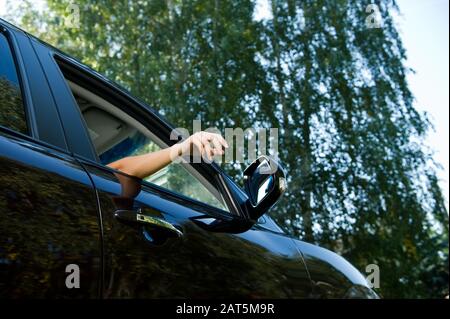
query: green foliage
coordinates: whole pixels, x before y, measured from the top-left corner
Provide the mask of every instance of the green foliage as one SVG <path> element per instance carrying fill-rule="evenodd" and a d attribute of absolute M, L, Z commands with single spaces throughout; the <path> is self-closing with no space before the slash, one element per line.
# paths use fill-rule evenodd
<path fill-rule="evenodd" d="M 76 1 L 80 8 L 80 28 L 66 28 L 63 23 L 69 1 L 47 0 L 48 10 L 44 15 L 36 13 L 26 2 L 14 12 L 17 22 L 40 37 L 74 56 L 127 87 L 178 126 L 190 128 L 192 119 L 201 119 L 205 126 L 230 127 L 276 127 L 280 129 L 280 158 L 289 173 L 289 190 L 272 214 L 294 235 L 337 251 L 363 271 L 368 264 L 377 263 L 381 271 L 381 287 L 378 291 L 385 297 L 442 297 L 448 293 L 448 215 L 435 173 L 437 168 L 422 140 L 430 126 L 428 119 L 413 108 L 413 98 L 406 81 L 405 52 L 390 13 L 397 8 L 394 0 L 373 1 L 271 0 L 272 17 L 262 21 L 253 20 L 254 3 L 250 1 L 189 0 L 185 1 Z M 382 27 L 370 29 L 366 25 L 366 7 L 370 3 L 377 4 L 384 22 Z M 225 166 L 232 176 L 240 176 L 239 166 Z"/>
<path fill-rule="evenodd" d="M 22 133 L 27 133 L 27 129 L 26 124 L 24 110 L 21 93 L 19 89 L 12 83 L 7 79 L 3 77 L 0 77 L 0 95 L 2 99 L 2 102 L 0 106 L 0 124 L 4 126 Z"/>
<path fill-rule="evenodd" d="M 95 203 L 95 195 L 88 185 L 66 179 L 53 172 L 24 164 L 4 157 L 0 157 L 0 181 L 2 188 L 0 195 L 0 210 L 2 214 L 2 221 L 0 225 L 0 258 L 8 267 L 1 273 L 0 298 L 61 298 L 65 297 L 78 298 L 82 296 L 97 296 L 97 275 L 100 269 L 100 248 L 98 244 L 99 227 Z M 70 291 L 64 285 L 66 277 L 65 266 L 71 261 L 83 261 L 79 266 L 85 269 L 82 280 L 86 286 Z M 69 168 L 73 175 L 77 169 L 75 165 Z M 26 157 L 30 154 L 23 147 L 21 150 Z M 56 160 L 52 165 L 56 166 Z M 65 258 L 60 257 L 65 254 Z"/>

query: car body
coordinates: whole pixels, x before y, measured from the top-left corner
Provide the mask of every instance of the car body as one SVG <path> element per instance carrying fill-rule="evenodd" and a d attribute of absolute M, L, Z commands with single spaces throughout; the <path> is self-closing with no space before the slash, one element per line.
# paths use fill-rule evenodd
<path fill-rule="evenodd" d="M 1 60 L 0 113 L 0 298 L 339 298 L 376 298 L 363 276 L 347 261 L 335 253 L 290 237 L 266 214 L 256 220 L 249 217 L 249 196 L 216 165 L 198 163 L 167 170 L 149 180 L 141 180 L 107 167 L 105 162 L 136 150 L 143 151 L 151 147 L 162 147 L 176 143 L 168 138 L 173 127 L 155 111 L 106 78 L 81 63 L 6 22 L 0 19 Z M 168 180 L 179 178 L 177 183 Z"/>

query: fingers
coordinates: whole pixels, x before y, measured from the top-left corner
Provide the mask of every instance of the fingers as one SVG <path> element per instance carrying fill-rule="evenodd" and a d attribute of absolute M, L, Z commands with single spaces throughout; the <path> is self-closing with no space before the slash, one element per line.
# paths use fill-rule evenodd
<path fill-rule="evenodd" d="M 228 148 L 229 146 L 227 142 L 220 134 L 216 134 L 216 137 L 221 145 L 225 148 Z"/>
<path fill-rule="evenodd" d="M 206 161 L 205 156 L 209 161 L 213 161 L 212 160 L 214 156 L 214 151 L 211 147 L 208 141 L 205 145 L 204 143 L 204 157 L 203 157 Z"/>
<path fill-rule="evenodd" d="M 224 149 L 228 148 L 229 146 L 225 139 L 219 134 L 213 133 L 209 133 L 206 135 L 211 145 L 212 143 L 214 155 L 219 155 L 219 156 L 224 154 Z"/>
<path fill-rule="evenodd" d="M 212 139 L 212 144 L 213 142 L 214 150 L 213 148 L 214 155 L 222 155 L 224 154 L 223 147 L 224 149 L 224 145 L 220 143 L 219 138 L 216 136 L 215 135 Z"/>
<path fill-rule="evenodd" d="M 203 156 L 204 151 L 204 147 L 200 140 L 196 138 L 193 138 L 192 140 L 192 144 L 194 145 L 197 150 L 199 155 L 202 156 Z M 192 155 L 196 156 L 197 155 L 195 151 L 194 151 Z"/>
<path fill-rule="evenodd" d="M 199 136 L 203 145 L 204 151 L 204 155 L 209 161 L 213 161 L 214 156 L 219 156 L 224 154 L 224 148 L 228 148 L 228 144 L 223 137 L 219 134 L 212 133 L 208 132 L 199 132 Z"/>
<path fill-rule="evenodd" d="M 204 160 L 209 162 L 212 161 L 212 160 L 214 153 L 209 143 L 206 139 L 201 136 L 197 137 L 198 136 L 194 136 L 193 140 L 192 138 L 192 143 L 195 147 L 197 149 L 198 153 Z M 195 152 L 194 155 L 198 155 Z"/>
<path fill-rule="evenodd" d="M 219 134 L 207 132 L 198 132 L 189 137 L 189 139 L 185 141 L 187 147 L 183 147 L 182 153 L 185 154 L 190 149 L 194 151 L 193 155 L 200 154 L 205 161 L 210 162 L 213 160 L 214 156 L 220 156 L 224 154 L 224 149 L 229 147 L 229 146 L 225 139 Z"/>

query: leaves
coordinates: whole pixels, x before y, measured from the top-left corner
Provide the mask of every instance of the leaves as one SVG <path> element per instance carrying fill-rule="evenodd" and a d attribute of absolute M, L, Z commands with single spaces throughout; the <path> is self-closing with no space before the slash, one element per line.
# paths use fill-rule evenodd
<path fill-rule="evenodd" d="M 342 254 L 362 271 L 371 263 L 379 264 L 382 279 L 379 291 L 384 297 L 441 297 L 448 293 L 448 214 L 435 172 L 437 168 L 423 142 L 423 138 L 430 126 L 430 120 L 413 108 L 413 96 L 406 83 L 405 51 L 390 14 L 397 8 L 394 0 L 375 1 L 269 0 L 272 17 L 261 21 L 253 20 L 254 2 L 193 0 L 183 1 L 76 1 L 81 8 L 79 29 L 64 28 L 60 22 L 70 1 L 47 0 L 48 9 L 44 15 L 35 14 L 31 5 L 23 5 L 14 13 L 25 28 L 123 84 L 180 127 L 192 128 L 192 119 L 201 119 L 204 127 L 279 127 L 280 158 L 289 174 L 289 190 L 271 214 L 294 235 L 327 247 Z M 383 20 L 383 28 L 368 29 L 365 23 L 367 15 L 365 8 L 370 3 L 377 5 Z M 228 164 L 224 168 L 239 181 L 242 167 Z"/>

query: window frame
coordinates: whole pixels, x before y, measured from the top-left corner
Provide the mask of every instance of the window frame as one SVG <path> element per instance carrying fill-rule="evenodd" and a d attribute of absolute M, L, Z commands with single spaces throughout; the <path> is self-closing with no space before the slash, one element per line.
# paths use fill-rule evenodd
<path fill-rule="evenodd" d="M 54 101 L 43 71 L 30 40 L 30 35 L 12 25 L 4 20 L 0 18 L 0 32 L 7 38 L 10 49 L 13 56 L 17 74 L 21 87 L 21 92 L 27 120 L 28 134 L 21 133 L 10 128 L 0 125 L 0 134 L 7 138 L 12 137 L 33 145 L 44 148 L 50 152 L 62 153 L 70 155 L 68 150 L 64 132 L 62 129 L 61 119 L 57 113 Z M 45 124 L 50 122 L 55 124 L 50 126 Z"/>
<path fill-rule="evenodd" d="M 22 100 L 23 111 L 24 113 L 27 130 L 27 133 L 17 131 L 0 123 L 0 127 L 20 136 L 32 137 L 36 135 L 33 131 L 35 130 L 35 126 L 32 120 L 30 102 L 29 97 L 26 93 L 28 89 L 23 78 L 23 72 L 21 72 L 21 66 L 18 61 L 17 46 L 14 38 L 9 30 L 0 24 L 0 34 L 5 37 L 12 59 L 18 81 L 19 88 Z"/>
<path fill-rule="evenodd" d="M 82 115 L 72 93 L 68 80 L 96 95 L 112 104 L 120 110 L 141 124 L 165 144 L 169 146 L 179 142 L 168 138 L 173 126 L 159 114 L 143 102 L 130 95 L 126 90 L 110 80 L 76 60 L 60 52 L 52 52 L 50 55 L 59 74 L 60 79 L 71 96 L 70 101 L 64 107 L 76 108 L 78 117 L 82 120 Z M 221 216 L 229 216 L 246 217 L 238 204 L 223 177 L 224 173 L 216 164 L 208 165 L 201 163 L 190 164 L 205 180 L 213 180 L 212 184 L 222 196 L 228 211 L 216 207 L 144 180 L 142 180 L 143 185 L 157 191 L 187 202 L 188 205 L 201 206 L 203 211 Z M 72 149 L 69 141 L 69 146 L 74 156 L 96 167 L 113 172 L 117 171 L 101 163 L 89 136 L 87 128 L 84 122 L 78 129 L 84 131 L 83 138 L 77 137 L 77 143 L 82 143 L 90 147 L 95 156 L 87 156 Z M 61 116 L 63 127 L 70 118 Z M 66 134 L 74 134 L 74 130 L 66 130 Z"/>
<path fill-rule="evenodd" d="M 163 149 L 167 147 L 166 143 L 159 138 L 155 133 L 148 128 L 141 122 L 131 116 L 112 103 L 112 101 L 108 101 L 96 95 L 89 90 L 70 80 L 66 80 L 72 90 L 72 94 L 78 95 L 84 99 L 91 101 L 92 103 L 105 112 L 121 120 L 131 127 L 132 127 L 150 142 L 154 143 L 159 149 Z M 182 164 L 188 179 L 199 182 L 203 186 L 205 191 L 210 193 L 216 199 L 220 197 L 220 201 L 224 207 L 224 211 L 230 212 L 225 202 L 222 192 L 220 192 L 215 184 L 211 182 L 196 170 L 186 166 L 192 166 L 186 163 L 187 164 Z M 144 183 L 149 183 L 174 192 L 183 196 L 202 202 L 194 197 L 187 196 L 183 193 L 164 186 L 159 185 L 146 178 L 142 179 Z M 98 159 L 99 164 L 103 165 L 107 164 Z M 206 204 L 221 209 L 221 208 L 212 204 L 204 203 Z M 155 175 L 168 167 L 167 165 L 166 167 L 157 172 Z M 98 153 L 97 157 L 102 157 Z M 130 156 L 131 154 L 125 155 Z"/>
<path fill-rule="evenodd" d="M 39 146 L 44 147 L 49 151 L 56 151 L 70 155 L 62 125 L 52 94 L 42 67 L 30 40 L 31 36 L 0 18 L 0 31 L 7 38 L 10 49 L 14 59 L 18 79 L 20 83 L 22 96 L 28 128 L 28 135 L 4 126 L 0 126 L 0 132 L 7 137 L 11 136 Z M 52 122 L 52 126 L 47 124 Z"/>

